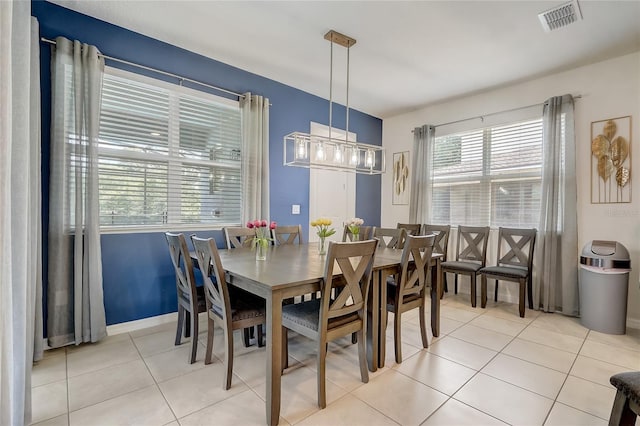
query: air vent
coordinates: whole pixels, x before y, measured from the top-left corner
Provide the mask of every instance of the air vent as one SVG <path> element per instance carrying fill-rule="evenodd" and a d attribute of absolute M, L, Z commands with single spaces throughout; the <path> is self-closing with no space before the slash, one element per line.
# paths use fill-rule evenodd
<path fill-rule="evenodd" d="M 561 5 L 541 13 L 538 16 L 546 33 L 560 28 L 582 19 L 580 8 L 577 0 L 572 0 L 572 1 Z"/>

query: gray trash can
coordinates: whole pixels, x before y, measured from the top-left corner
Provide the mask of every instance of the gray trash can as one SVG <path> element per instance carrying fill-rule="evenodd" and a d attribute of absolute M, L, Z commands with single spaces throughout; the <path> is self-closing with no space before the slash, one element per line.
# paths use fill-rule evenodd
<path fill-rule="evenodd" d="M 628 250 L 619 242 L 595 240 L 585 245 L 580 256 L 579 273 L 579 292 L 581 324 L 590 329 L 609 334 L 625 334 L 628 290 L 628 281 L 630 269 L 630 258 Z"/>

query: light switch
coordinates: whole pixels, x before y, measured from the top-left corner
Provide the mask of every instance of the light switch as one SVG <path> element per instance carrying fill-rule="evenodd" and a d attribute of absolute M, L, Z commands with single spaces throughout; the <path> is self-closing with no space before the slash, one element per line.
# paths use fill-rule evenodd
<path fill-rule="evenodd" d="M 295 215 L 299 215 L 300 213 L 300 205 L 293 204 L 292 207 L 291 214 Z"/>

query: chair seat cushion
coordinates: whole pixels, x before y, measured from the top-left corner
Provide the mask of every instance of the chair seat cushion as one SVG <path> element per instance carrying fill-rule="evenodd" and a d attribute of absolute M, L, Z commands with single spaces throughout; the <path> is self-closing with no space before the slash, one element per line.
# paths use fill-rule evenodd
<path fill-rule="evenodd" d="M 482 265 L 473 262 L 453 261 L 448 261 L 446 262 L 442 262 L 441 266 L 443 270 L 452 271 L 476 272 L 482 268 Z"/>
<path fill-rule="evenodd" d="M 235 321 L 266 316 L 266 309 L 265 300 L 257 296 L 244 292 L 236 292 L 234 291 L 231 298 L 231 320 Z M 220 307 L 213 305 L 211 311 L 219 317 L 222 317 L 222 312 Z"/>
<path fill-rule="evenodd" d="M 396 289 L 396 285 L 391 276 L 387 281 L 387 307 L 389 308 L 396 305 L 395 298 Z M 411 294 L 406 296 L 405 294 L 403 303 L 408 303 L 412 301 L 417 300 L 421 298 L 421 294 Z"/>
<path fill-rule="evenodd" d="M 640 372 L 636 371 L 631 372 L 626 372 L 612 375 L 609 382 L 625 395 L 627 399 L 636 403 L 636 404 L 640 404 Z"/>
<path fill-rule="evenodd" d="M 525 278 L 528 276 L 528 272 L 527 268 L 520 267 L 514 266 L 491 266 L 480 269 L 479 273 L 495 276 L 507 278 L 512 278 L 516 279 Z"/>
<path fill-rule="evenodd" d="M 283 306 L 282 313 L 283 324 L 287 321 L 298 324 L 315 331 L 318 331 L 319 315 L 321 298 L 300 303 Z M 353 321 L 358 320 L 358 313 L 353 313 L 341 317 L 329 319 L 328 328 L 329 329 L 335 328 Z"/>

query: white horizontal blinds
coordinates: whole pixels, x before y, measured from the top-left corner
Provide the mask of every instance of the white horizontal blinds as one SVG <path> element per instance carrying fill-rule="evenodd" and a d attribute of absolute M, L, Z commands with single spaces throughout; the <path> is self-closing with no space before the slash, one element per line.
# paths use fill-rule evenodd
<path fill-rule="evenodd" d="M 432 216 L 434 223 L 447 223 L 455 225 L 483 225 L 519 227 L 532 227 L 537 225 L 539 211 L 540 193 L 542 130 L 542 119 L 536 119 L 461 133 L 436 137 L 434 147 Z"/>
<path fill-rule="evenodd" d="M 184 223 L 212 223 L 221 224 L 238 223 L 241 215 L 240 147 L 241 129 L 240 110 L 224 104 L 216 104 L 196 98 L 182 97 L 179 103 L 180 126 L 179 131 L 179 155 L 183 161 L 180 173 L 180 187 L 179 218 Z"/>
<path fill-rule="evenodd" d="M 542 149 L 542 119 L 537 119 L 524 122 L 491 128 L 491 156 L 490 164 L 491 186 L 491 226 L 526 227 L 536 227 L 538 223 L 540 200 Z"/>
<path fill-rule="evenodd" d="M 137 227 L 149 225 L 204 224 L 209 225 L 240 223 L 240 111 L 237 102 L 219 101 L 217 97 L 205 94 L 191 97 L 183 88 L 162 84 L 154 84 L 153 80 L 117 71 L 117 75 L 104 74 L 100 137 L 100 218 L 102 227 Z"/>
<path fill-rule="evenodd" d="M 431 216 L 434 223 L 445 223 L 471 225 L 486 223 L 489 215 L 489 207 L 481 193 L 484 179 L 484 130 L 475 131 L 437 137 L 435 141 L 433 160 L 433 195 Z"/>

